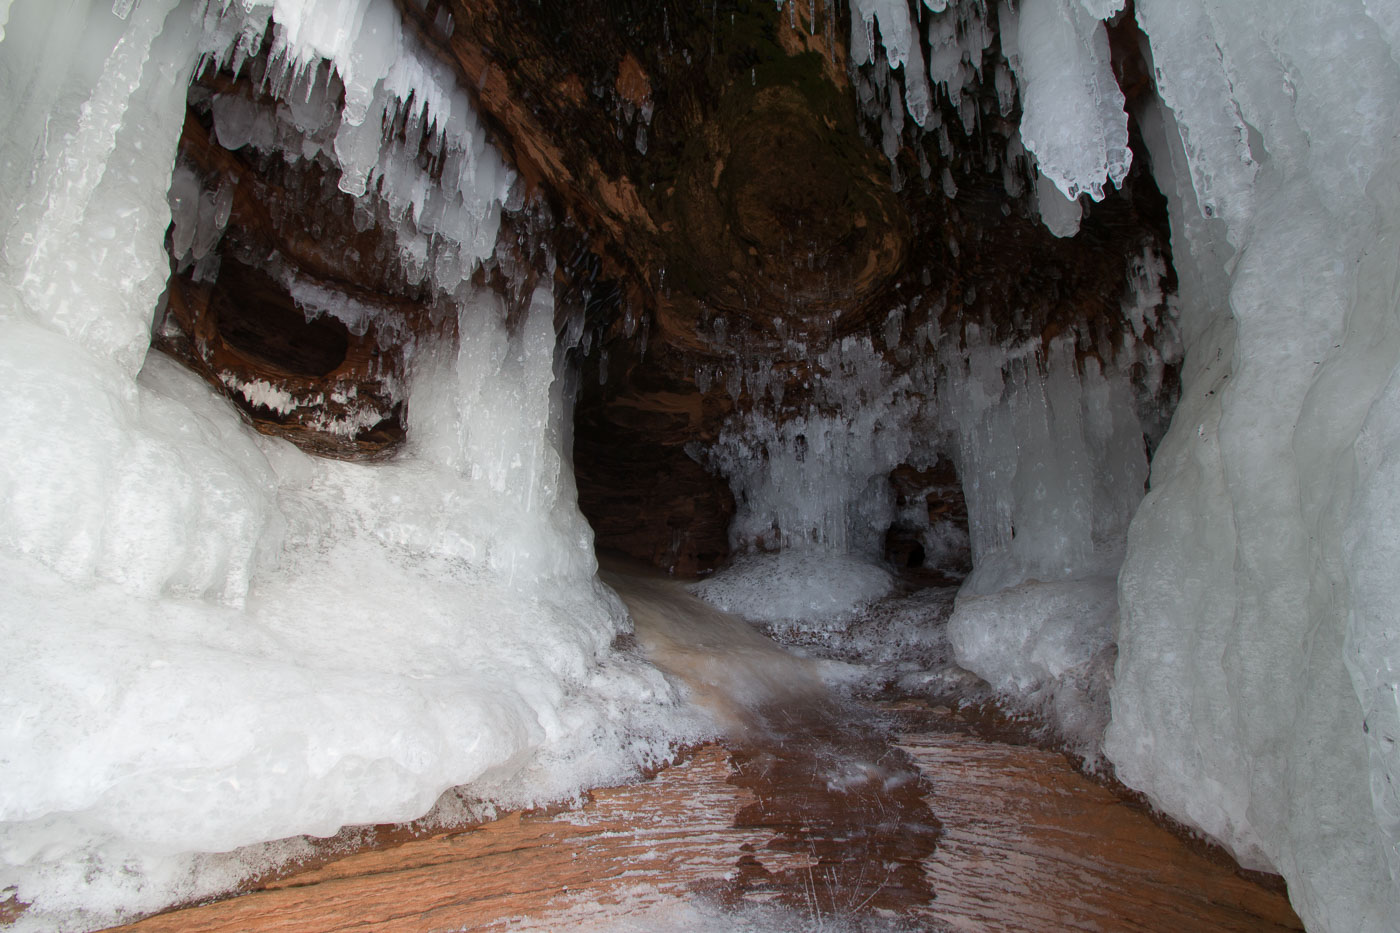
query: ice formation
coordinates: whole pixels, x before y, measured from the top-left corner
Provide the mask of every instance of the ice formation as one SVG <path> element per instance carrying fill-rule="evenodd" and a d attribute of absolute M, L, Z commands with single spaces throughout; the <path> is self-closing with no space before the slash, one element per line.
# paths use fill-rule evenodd
<path fill-rule="evenodd" d="M 1027 150 L 1033 153 L 1040 170 L 1071 202 L 1085 192 L 1094 200 L 1102 200 L 1105 179 L 1117 187 L 1125 177 L 1131 162 L 1123 100 L 1111 67 L 1106 29 L 1098 16 L 1074 0 L 1022 0 L 1013 16 L 1004 4 L 1001 25 L 1003 48 L 1015 73 L 1022 106 L 1020 136 Z"/>
<path fill-rule="evenodd" d="M 920 131 L 939 133 L 941 155 L 949 156 L 952 148 L 930 88 L 943 95 L 957 112 L 965 132 L 972 135 L 981 116 L 973 91 L 990 67 L 1001 114 L 1009 115 L 1018 102 L 1021 110 L 1018 141 L 1022 151 L 1006 156 L 1008 196 L 1019 197 L 1018 155 L 1027 159 L 1026 168 L 1037 181 L 1037 199 L 1044 224 L 1058 237 L 1077 233 L 1080 195 L 1101 201 L 1106 184 L 1121 185 L 1132 162 L 1124 100 L 1113 73 L 1104 21 L 1122 13 L 1122 0 L 1034 0 L 990 6 L 982 0 L 927 4 L 921 18 L 911 21 L 909 4 L 901 0 L 860 0 L 851 4 L 852 60 L 865 114 L 881 122 L 881 145 L 900 184 L 895 163 L 906 111 Z M 943 183 L 950 200 L 958 195 L 950 176 Z M 998 42 L 1001 60 L 985 58 Z"/>
<path fill-rule="evenodd" d="M 782 403 L 782 378 L 765 355 L 737 350 L 726 387 L 731 397 L 748 399 L 702 457 L 729 480 L 739 509 L 730 527 L 731 544 L 741 558 L 695 590 L 715 604 L 799 637 L 843 627 L 893 586 L 888 571 L 881 568 L 886 533 L 897 517 L 889 475 L 901 463 L 930 468 L 941 453 L 955 461 L 964 483 L 974 564 L 949 628 L 958 662 L 1019 700 L 1052 707 L 1095 706 L 1099 733 L 1106 715 L 1105 683 L 1088 675 L 1112 642 L 1115 581 L 1129 521 L 1144 491 L 1148 466 L 1135 389 L 1116 364 L 1106 371 L 1094 358 L 1077 362 L 1073 337 L 1058 338 L 1044 352 L 1038 339 L 1011 347 L 993 345 L 971 324 L 961 338 L 938 336 L 923 362 L 898 375 L 869 337 L 847 337 L 811 351 L 804 341 L 790 340 L 785 356 L 813 359 L 812 397 L 800 411 Z M 1150 252 L 1143 257 L 1124 312 L 1141 329 L 1157 322 L 1163 264 Z M 992 619 L 1006 614 L 993 595 L 1016 589 L 1022 606 L 1031 606 L 1042 592 L 1040 611 L 1018 615 L 1027 631 L 988 642 Z M 926 554 L 944 551 L 947 529 L 930 525 L 927 510 L 904 518 L 922 528 Z M 1096 752 L 1097 736 L 1077 711 L 1061 725 L 1077 744 Z M 897 310 L 889 316 L 882 336 L 887 349 L 899 347 L 903 320 Z M 1045 663 L 1035 639 L 1058 641 L 1056 660 Z M 1164 361 L 1146 357 L 1140 361 L 1149 387 Z M 1037 633 L 1067 618 L 1078 634 Z M 1079 686 L 1091 679 L 1096 684 L 1089 698 Z M 1032 667 L 1043 673 L 1037 680 L 1022 673 Z M 922 331 L 913 343 L 931 342 Z"/>
<path fill-rule="evenodd" d="M 1398 521 L 1390 463 L 1400 442 L 1394 417 L 1400 233 L 1400 75 L 1393 14 L 1362 0 L 1280 7 L 1263 3 L 1138 0 L 1135 13 L 1150 42 L 1162 100 L 1141 119 L 1155 177 L 1169 200 L 1186 351 L 1182 401 L 1152 464 L 1152 490 L 1133 521 L 1120 586 L 1120 654 L 1106 749 L 1123 780 L 1143 789 L 1165 810 L 1224 841 L 1248 865 L 1277 868 L 1288 879 L 1290 896 L 1310 930 L 1381 931 L 1400 927 L 1400 833 L 1394 788 L 1400 774 L 1394 543 Z"/>
<path fill-rule="evenodd" d="M 1131 11 L 1147 38 L 1157 96 L 1135 112 L 1158 185 L 1168 198 L 1186 359 L 1181 404 L 1153 460 L 1151 492 L 1135 515 L 1119 583 L 1119 653 L 1105 748 L 1121 776 L 1178 818 L 1225 842 L 1246 864 L 1280 870 L 1310 930 L 1382 930 L 1400 928 L 1400 640 L 1396 634 L 1394 451 L 1400 448 L 1393 377 L 1400 354 L 1395 319 L 1400 302 L 1395 276 L 1400 225 L 1400 19 L 1393 4 L 1362 0 L 1280 5 L 1250 0 L 1137 0 Z M 1126 118 L 1109 66 L 1102 20 L 1128 14 L 1115 0 L 1028 0 L 997 5 L 1001 50 L 1012 71 L 993 75 L 1003 114 L 1016 94 L 1022 109 L 1020 141 L 1038 166 L 1037 197 L 1045 224 L 1057 235 L 1074 235 L 1079 212 L 1054 194 L 1097 196 L 1127 171 Z M 986 549 L 975 488 L 968 489 L 974 550 L 981 555 L 973 581 L 1016 581 L 1017 545 Z M 996 482 L 1037 448 L 1014 451 L 990 428 L 982 441 Z M 924 54 L 936 85 L 943 42 L 939 18 L 979 4 L 956 4 L 926 19 Z M 1085 556 L 1085 513 L 1067 505 L 1063 554 Z M 981 669 L 1014 681 L 1023 666 L 992 656 Z M 897 28 L 887 60 L 914 60 Z M 1079 493 L 1083 468 L 1067 461 L 1056 467 Z M 864 90 L 862 99 L 893 108 L 899 95 Z M 1007 192 L 1021 191 L 1008 150 Z M 1100 579 L 1112 579 L 1112 561 L 1103 560 Z"/>
<path fill-rule="evenodd" d="M 11 457 L 0 477 L 0 626 L 14 659 L 0 702 L 10 736 L 0 781 L 5 896 L 35 904 L 22 925 L 91 924 L 209 891 L 249 870 L 245 856 L 197 856 L 279 836 L 420 814 L 446 785 L 468 780 L 561 793 L 658 752 L 618 722 L 628 714 L 645 728 L 670 694 L 664 681 L 605 649 L 621 624 L 620 608 L 598 587 L 564 461 L 549 295 L 537 294 L 521 331 L 506 333 L 491 302 L 463 284 L 491 246 L 511 179 L 454 81 L 399 23 L 390 0 L 0 3 L 0 217 L 6 218 L 0 274 L 0 379 L 10 401 L 0 431 Z M 1400 336 L 1400 16 L 1379 0 L 1277 5 L 1257 0 L 1136 0 L 1159 96 L 1134 114 L 1170 212 L 1185 358 L 1182 401 L 1153 459 L 1151 491 L 1141 505 L 1145 430 L 1120 369 L 1076 362 L 1069 346 L 992 348 L 974 332 L 934 340 L 927 368 L 893 379 L 870 340 L 820 347 L 826 405 L 788 417 L 748 409 L 710 455 L 741 492 L 736 540 L 867 567 L 894 507 L 876 481 L 897 464 L 954 456 L 965 479 L 975 565 L 949 630 L 958 659 L 1001 689 L 1036 698 L 1090 732 L 1115 634 L 1118 656 L 1104 750 L 1121 776 L 1174 816 L 1222 841 L 1248 865 L 1280 870 L 1309 929 L 1364 932 L 1400 928 L 1400 638 L 1396 635 Z M 218 141 L 334 162 L 342 189 L 392 219 L 402 263 L 459 309 L 460 344 L 416 361 L 409 454 L 390 465 L 319 462 L 250 431 L 204 386 L 148 351 L 152 315 L 170 267 L 162 243 L 169 225 L 178 261 L 199 267 L 219 241 L 229 195 L 172 169 L 191 72 L 204 60 L 237 66 L 258 53 L 271 18 L 273 115 L 226 94 L 211 101 Z M 1128 170 L 1124 107 L 1109 70 L 1103 19 L 1126 14 L 1115 0 L 1027 0 L 997 5 L 1004 65 L 982 74 L 992 35 L 985 2 L 859 0 L 851 16 L 878 77 L 861 86 L 863 104 L 887 105 L 882 146 L 893 152 L 907 115 L 950 150 L 930 95 L 945 94 L 969 130 L 978 117 L 965 88 L 992 80 L 1003 115 L 1021 102 L 1021 137 L 1006 151 L 1007 193 L 1020 192 L 1015 160 L 1034 157 L 1041 214 L 1056 235 L 1074 235 L 1080 192 L 1096 198 Z M 782 382 L 739 360 L 724 387 L 782 405 Z M 448 169 L 440 186 L 406 155 L 426 139 Z M 1129 322 L 1162 299 L 1148 258 Z M 881 585 L 870 573 L 852 591 L 871 599 Z M 407 129 L 386 142 L 381 126 L 391 116 Z M 344 579 L 367 587 L 348 601 Z"/>
<path fill-rule="evenodd" d="M 732 546 L 749 557 L 697 588 L 701 595 L 728 610 L 781 626 L 796 624 L 831 625 L 848 618 L 854 609 L 886 594 L 894 581 L 879 565 L 884 533 L 894 518 L 894 499 L 887 481 L 888 472 L 910 455 L 910 426 L 920 405 L 907 378 L 896 378 L 868 337 L 835 341 L 814 355 L 813 397 L 799 414 L 783 410 L 783 381 L 761 354 L 736 353 L 727 389 L 736 399 L 745 387 L 759 404 L 732 420 L 702 459 L 728 478 L 740 508 L 729 529 Z M 796 339 L 787 348 L 793 359 L 807 356 L 807 343 Z"/>
<path fill-rule="evenodd" d="M 1114 642 L 1115 582 L 1128 523 L 1144 491 L 1147 467 L 1143 428 L 1135 412 L 1135 389 L 1117 369 L 1106 371 L 1092 358 L 1077 365 L 1072 341 L 1058 337 L 1042 357 L 1038 343 L 1019 350 L 978 344 L 974 331 L 964 355 L 949 355 L 939 382 L 940 422 L 951 430 L 968 511 L 974 569 L 962 586 L 948 630 L 956 660 L 1018 703 L 1029 704 L 1048 714 L 1063 738 L 1087 756 L 1095 756 L 1106 715 L 1106 652 Z M 1131 289 L 1133 309 L 1161 295 L 1149 288 L 1145 296 Z"/>
<path fill-rule="evenodd" d="M 666 729 L 684 728 L 660 673 L 610 649 L 626 618 L 620 603 L 595 581 L 590 532 L 577 510 L 565 449 L 569 407 L 559 378 L 552 295 L 538 290 L 511 331 L 497 297 L 464 281 L 491 246 L 510 174 L 483 139 L 464 96 L 401 30 L 392 4 L 380 0 L 264 5 L 143 0 L 138 5 L 18 3 L 10 10 L 0 51 L 0 216 L 6 218 L 0 285 L 0 378 L 8 401 L 0 441 L 12 454 L 0 475 L 0 633 L 9 649 L 10 671 L 0 688 L 5 744 L 0 766 L 0 898 L 27 905 L 15 929 L 87 928 L 220 890 L 269 862 L 261 841 L 421 816 L 447 787 L 465 782 L 508 803 L 568 795 L 667 753 Z M 319 459 L 253 431 L 205 383 L 149 349 L 153 313 L 170 270 L 166 228 L 183 263 L 211 250 L 227 217 L 227 194 L 173 169 L 191 75 L 203 56 L 241 62 L 264 34 L 269 15 L 287 117 L 342 168 L 341 183 L 395 219 L 401 262 L 427 276 L 457 314 L 455 345 L 420 349 L 413 360 L 408 449 L 392 462 L 355 464 Z M 436 185 L 380 131 L 381 115 L 406 103 L 452 170 Z M 275 146 L 277 138 L 215 107 L 221 140 Z M 346 92 L 339 114 L 316 95 L 333 70 Z"/>

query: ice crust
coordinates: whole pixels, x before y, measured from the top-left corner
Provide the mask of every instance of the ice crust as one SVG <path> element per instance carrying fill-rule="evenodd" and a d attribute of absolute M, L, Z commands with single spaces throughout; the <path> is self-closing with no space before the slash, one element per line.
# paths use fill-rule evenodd
<path fill-rule="evenodd" d="M 223 889 L 299 850 L 264 841 L 420 816 L 453 784 L 511 806 L 565 797 L 659 760 L 688 728 L 671 685 L 657 670 L 611 648 L 628 619 L 616 597 L 595 581 L 590 530 L 578 512 L 566 455 L 569 413 L 549 290 L 536 291 L 511 331 L 499 298 L 463 283 L 491 247 L 509 172 L 483 140 L 461 94 L 434 83 L 444 74 L 384 19 L 387 4 L 325 2 L 264 7 L 143 0 L 118 17 L 108 3 L 16 4 L 0 47 L 0 216 L 5 219 L 0 285 L 0 379 L 8 402 L 0 442 L 11 453 L 0 472 L 0 636 L 8 646 L 9 672 L 0 684 L 0 897 L 29 905 L 14 930 L 89 929 Z M 328 56 L 347 78 L 347 111 L 284 95 L 287 111 L 328 121 L 309 135 L 351 125 L 353 107 L 413 99 L 443 121 L 431 135 L 460 169 L 427 193 L 392 144 L 341 167 L 377 166 L 373 211 L 399 212 L 403 262 L 419 262 L 456 318 L 457 340 L 414 352 L 406 450 L 392 462 L 355 464 L 319 459 L 251 430 L 204 381 L 146 348 L 171 261 L 162 244 L 169 229 L 180 262 L 212 249 L 228 215 L 228 196 L 173 165 L 191 76 L 202 55 L 245 57 L 272 13 L 289 89 L 300 80 L 339 81 L 320 60 Z M 355 313 L 321 299 L 316 313 Z M 366 16 L 380 37 L 367 45 Z"/>

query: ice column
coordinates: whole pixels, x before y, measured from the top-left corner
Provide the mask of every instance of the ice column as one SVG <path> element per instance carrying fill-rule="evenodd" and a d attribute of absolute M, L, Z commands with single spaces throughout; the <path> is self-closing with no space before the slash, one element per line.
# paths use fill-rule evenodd
<path fill-rule="evenodd" d="M 823 626 L 841 621 L 853 607 L 884 595 L 893 582 L 882 566 L 884 535 L 896 515 L 888 473 L 909 456 L 921 405 L 907 376 L 896 377 L 869 337 L 846 337 L 815 353 L 811 400 L 802 411 L 783 410 L 780 385 L 764 384 L 774 376 L 770 361 L 754 355 L 730 392 L 733 397 L 747 383 L 753 406 L 731 417 L 714 446 L 701 455 L 729 480 L 738 508 L 729 533 L 735 553 L 749 556 L 698 589 L 703 596 L 724 608 L 770 622 Z M 810 354 L 806 345 L 793 340 L 786 350 L 797 359 Z"/>
<path fill-rule="evenodd" d="M 966 349 L 945 348 L 939 391 L 940 421 L 952 431 L 968 509 L 974 568 L 960 591 L 948 632 L 959 664 L 979 675 L 1015 703 L 1033 705 L 1050 716 L 1064 738 L 1089 757 L 1094 755 L 1107 718 L 1106 692 L 1116 613 L 1114 586 L 1128 521 L 1143 493 L 1147 467 L 1142 428 L 1133 409 L 1133 390 L 1121 372 L 1104 370 L 1093 357 L 1077 363 L 1073 337 L 1057 338 L 1042 357 L 1039 341 L 1013 349 L 983 343 L 976 327 L 968 329 Z"/>

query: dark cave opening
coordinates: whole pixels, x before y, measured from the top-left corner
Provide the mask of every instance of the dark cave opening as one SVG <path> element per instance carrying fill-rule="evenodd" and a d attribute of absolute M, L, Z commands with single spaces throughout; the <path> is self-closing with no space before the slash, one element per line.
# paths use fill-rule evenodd
<path fill-rule="evenodd" d="M 341 321 L 326 315 L 310 317 L 294 302 L 287 289 L 263 271 L 233 259 L 225 259 L 220 268 L 217 284 L 211 294 L 209 310 L 218 334 L 233 348 L 251 360 L 275 372 L 296 377 L 318 378 L 327 376 L 345 363 L 349 346 L 350 333 Z"/>

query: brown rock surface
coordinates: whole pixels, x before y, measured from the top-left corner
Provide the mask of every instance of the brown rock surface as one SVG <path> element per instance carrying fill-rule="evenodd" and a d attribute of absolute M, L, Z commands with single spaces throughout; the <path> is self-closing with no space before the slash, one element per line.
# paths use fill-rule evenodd
<path fill-rule="evenodd" d="M 247 931 L 434 930 L 610 926 L 625 920 L 641 922 L 681 900 L 701 898 L 715 910 L 781 903 L 816 924 L 879 911 L 925 928 L 991 931 L 1122 929 L 1149 931 L 1274 931 L 1302 929 L 1282 893 L 1243 875 L 1222 855 L 1185 842 L 1157 824 L 1125 794 L 1081 776 L 1060 754 L 968 735 L 954 717 L 923 709 L 910 720 L 919 730 L 900 735 L 880 760 L 830 758 L 837 741 L 754 743 L 732 749 L 711 745 L 645 783 L 596 791 L 580 810 L 514 814 L 484 825 L 342 859 L 229 900 L 157 916 L 121 929 L 125 933 Z M 833 783 L 832 774 L 850 774 L 849 783 Z"/>

